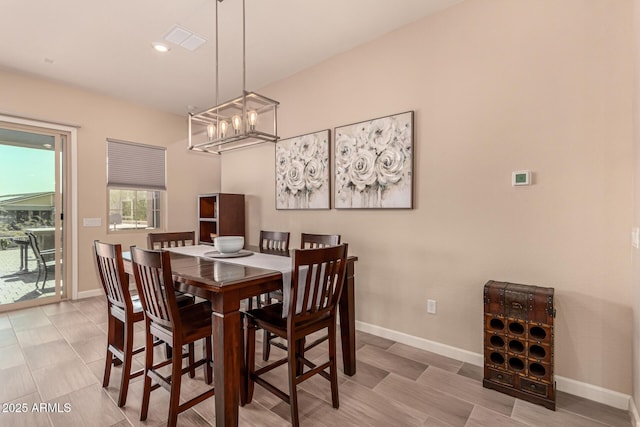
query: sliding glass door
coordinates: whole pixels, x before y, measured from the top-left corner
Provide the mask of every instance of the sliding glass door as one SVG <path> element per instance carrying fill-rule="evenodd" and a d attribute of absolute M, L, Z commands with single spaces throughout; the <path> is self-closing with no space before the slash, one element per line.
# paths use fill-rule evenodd
<path fill-rule="evenodd" d="M 63 199 L 65 186 L 64 159 L 68 135 L 61 132 L 0 122 L 0 311 L 58 301 L 66 296 L 64 281 Z"/>

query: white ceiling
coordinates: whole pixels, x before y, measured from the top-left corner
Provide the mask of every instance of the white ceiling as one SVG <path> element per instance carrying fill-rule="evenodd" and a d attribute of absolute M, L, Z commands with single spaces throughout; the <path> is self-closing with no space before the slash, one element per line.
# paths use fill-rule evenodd
<path fill-rule="evenodd" d="M 78 86 L 178 114 L 185 114 L 191 105 L 195 111 L 215 105 L 215 37 L 214 0 L 62 0 L 48 1 L 0 0 L 0 66 Z M 246 89 L 255 90 L 286 77 L 462 0 L 246 0 Z M 226 0 L 219 4 L 220 33 L 219 38 L 220 89 L 219 100 L 223 101 L 239 95 L 242 89 L 242 0 Z M 209 40 L 194 53 L 173 44 L 169 53 L 161 54 L 152 49 L 151 44 L 162 40 L 169 30 L 177 24 Z"/>

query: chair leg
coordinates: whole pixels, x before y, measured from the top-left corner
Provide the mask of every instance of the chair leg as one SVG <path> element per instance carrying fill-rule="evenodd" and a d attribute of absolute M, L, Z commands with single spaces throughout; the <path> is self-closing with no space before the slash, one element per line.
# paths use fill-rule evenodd
<path fill-rule="evenodd" d="M 113 355 L 109 349 L 107 348 L 106 356 L 105 361 L 105 367 L 102 387 L 108 387 L 110 379 L 111 368 L 113 359 Z"/>
<path fill-rule="evenodd" d="M 175 427 L 177 423 L 181 383 L 182 369 L 182 356 L 181 351 L 174 351 L 173 354 L 172 364 L 171 385 L 168 425 L 170 427 Z M 177 349 L 182 349 L 182 345 L 173 345 Z M 190 354 L 192 354 L 192 348 L 190 343 Z"/>
<path fill-rule="evenodd" d="M 245 380 L 246 384 L 246 396 L 245 403 L 251 403 L 254 390 L 254 381 L 252 377 L 254 373 L 255 369 L 255 327 L 246 317 L 245 320 L 245 362 L 245 366 L 246 376 Z"/>
<path fill-rule="evenodd" d="M 301 361 L 304 356 L 305 350 L 305 343 L 306 341 L 304 337 L 295 342 L 295 353 L 298 357 L 293 360 L 296 362 L 296 375 L 302 375 L 304 371 L 304 365 Z M 300 361 L 298 364 L 298 359 Z"/>
<path fill-rule="evenodd" d="M 335 318 L 328 329 L 329 351 L 329 355 L 330 363 L 329 370 L 331 387 L 332 401 L 332 406 L 335 408 L 339 408 L 338 385 L 338 381 L 336 365 L 336 323 Z"/>
<path fill-rule="evenodd" d="M 195 378 L 195 366 L 194 368 L 195 360 L 195 348 L 194 343 L 190 343 L 189 345 L 188 343 L 188 365 L 190 369 L 189 370 L 189 377 L 191 378 Z"/>
<path fill-rule="evenodd" d="M 298 405 L 297 396 L 297 368 L 298 364 L 296 355 L 297 351 L 297 346 L 289 343 L 287 347 L 288 357 L 289 391 L 289 399 L 292 427 L 299 427 Z"/>
<path fill-rule="evenodd" d="M 204 366 L 205 372 L 205 380 L 207 384 L 211 384 L 213 380 L 213 372 L 212 363 L 213 359 L 212 348 L 212 340 L 211 336 L 205 337 L 204 343 L 205 347 L 204 352 L 206 358 L 206 362 Z"/>
<path fill-rule="evenodd" d="M 108 387 L 110 381 L 110 377 L 111 369 L 113 361 L 113 355 L 109 349 L 109 345 L 113 344 L 115 333 L 115 325 L 116 319 L 109 313 L 108 322 L 108 330 L 107 334 L 108 338 L 107 343 L 107 348 L 105 360 L 105 367 L 102 387 Z"/>
<path fill-rule="evenodd" d="M 125 333 L 123 351 L 124 357 L 120 391 L 119 396 L 118 406 L 121 407 L 125 405 L 127 397 L 131 372 L 133 345 L 133 323 L 129 321 L 130 322 L 125 322 Z"/>
<path fill-rule="evenodd" d="M 40 282 L 42 271 L 39 261 L 38 264 L 38 274 L 35 285 L 36 290 L 38 287 L 38 283 Z"/>
<path fill-rule="evenodd" d="M 271 344 L 270 341 L 272 336 L 267 330 L 263 330 L 263 356 L 262 354 L 263 361 L 267 361 L 269 360 Z"/>
<path fill-rule="evenodd" d="M 172 351 L 173 351 L 171 346 L 167 343 L 165 343 L 165 356 L 167 360 L 172 359 Z"/>
<path fill-rule="evenodd" d="M 47 282 L 48 274 L 48 268 L 45 264 L 44 269 L 44 278 L 43 280 L 41 289 L 44 290 L 46 282 Z"/>
<path fill-rule="evenodd" d="M 147 418 L 150 397 L 151 387 L 151 378 L 148 373 L 152 370 L 153 366 L 153 338 L 150 333 L 147 324 L 146 331 L 145 356 L 144 385 L 143 390 L 143 396 L 140 415 L 140 420 L 144 422 Z"/>

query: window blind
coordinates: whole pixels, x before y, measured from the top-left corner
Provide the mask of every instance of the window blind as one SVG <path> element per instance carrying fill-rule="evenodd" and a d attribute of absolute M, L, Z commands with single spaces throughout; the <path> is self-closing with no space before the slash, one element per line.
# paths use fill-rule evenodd
<path fill-rule="evenodd" d="M 134 188 L 154 190 L 166 190 L 166 148 L 123 141 L 107 138 L 107 187 L 113 187 Z"/>

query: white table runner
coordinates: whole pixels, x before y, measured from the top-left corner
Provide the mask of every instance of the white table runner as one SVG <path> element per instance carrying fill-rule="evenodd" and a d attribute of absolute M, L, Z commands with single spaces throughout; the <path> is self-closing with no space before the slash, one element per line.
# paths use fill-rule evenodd
<path fill-rule="evenodd" d="M 200 257 L 226 263 L 265 269 L 280 271 L 283 277 L 283 311 L 287 310 L 289 305 L 292 267 L 292 258 L 288 257 L 269 254 L 253 252 L 253 255 L 234 258 L 215 258 L 207 257 L 205 254 L 214 250 L 214 247 L 206 245 L 194 245 L 190 246 L 165 248 L 165 250 L 172 252 L 190 256 Z M 303 301 L 298 301 L 298 312 L 300 309 Z M 287 314 L 285 311 L 283 317 Z"/>

